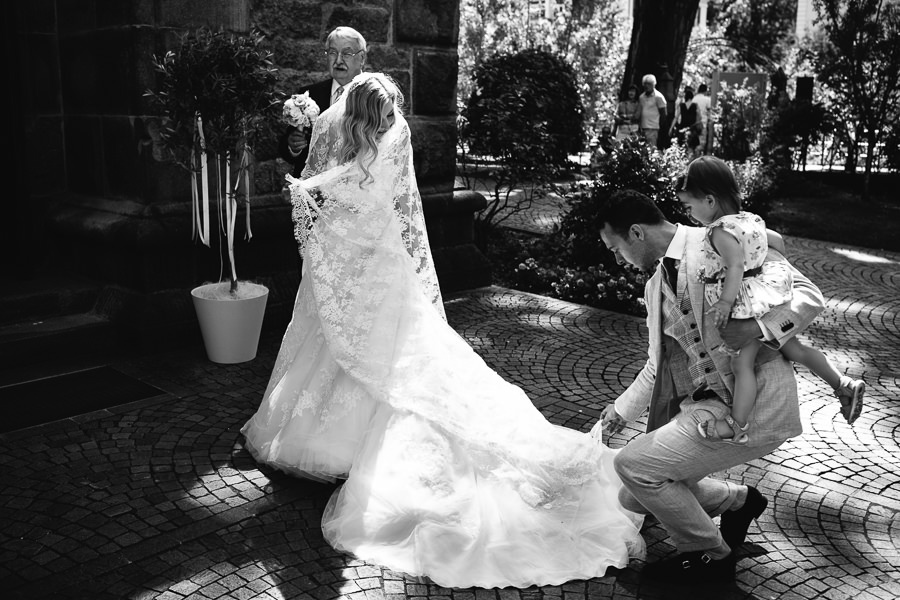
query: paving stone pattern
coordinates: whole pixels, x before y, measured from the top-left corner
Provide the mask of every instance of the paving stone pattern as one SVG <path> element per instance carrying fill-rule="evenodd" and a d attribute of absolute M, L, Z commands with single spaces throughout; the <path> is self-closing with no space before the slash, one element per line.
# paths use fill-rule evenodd
<path fill-rule="evenodd" d="M 827 310 L 802 337 L 825 352 L 843 370 L 868 382 L 865 412 L 852 428 L 844 422 L 829 388 L 801 366 L 797 367 L 805 432 L 766 457 L 715 476 L 756 485 L 771 501 L 741 550 L 736 583 L 692 589 L 666 588 L 639 580 L 641 561 L 597 579 L 523 590 L 448 589 L 401 576 L 334 551 L 323 540 L 318 524 L 332 487 L 296 479 L 256 465 L 243 448 L 238 430 L 259 405 L 284 327 L 267 327 L 255 361 L 236 366 L 209 363 L 199 347 L 121 361 L 112 366 L 166 392 L 161 396 L 36 427 L 0 435 L 0 598 L 167 599 L 236 599 L 471 600 L 694 599 L 813 599 L 891 600 L 900 597 L 900 340 L 897 317 L 900 307 L 900 255 L 792 238 L 787 243 L 794 263 L 820 285 L 828 300 Z M 584 431 L 635 376 L 647 354 L 643 320 L 502 288 L 483 288 L 445 299 L 449 321 L 498 372 L 522 386 L 550 421 Z M 661 527 L 650 517 L 643 528 L 651 561 L 675 551 Z M 608 441 L 619 448 L 644 429 L 641 420 Z"/>

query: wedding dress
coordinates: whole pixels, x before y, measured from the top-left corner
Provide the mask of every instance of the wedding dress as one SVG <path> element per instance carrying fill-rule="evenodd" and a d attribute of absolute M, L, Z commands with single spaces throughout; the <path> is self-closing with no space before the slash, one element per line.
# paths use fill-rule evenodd
<path fill-rule="evenodd" d="M 258 461 L 296 475 L 321 480 L 345 479 L 328 503 L 321 523 L 326 540 L 335 548 L 400 573 L 427 577 L 443 587 L 528 587 L 602 576 L 608 566 L 622 567 L 645 551 L 639 531 L 642 518 L 621 508 L 616 495 L 621 485 L 611 463 L 615 452 L 583 433 L 549 423 L 536 409 L 522 390 L 499 377 L 446 322 L 430 252 L 413 168 L 409 126 L 401 115 L 378 143 L 378 156 L 366 175 L 355 162 L 336 164 L 345 95 L 316 121 L 309 160 L 301 180 L 292 179 L 295 231 L 303 255 L 304 271 L 293 313 L 260 409 L 242 429 L 248 449 Z"/>

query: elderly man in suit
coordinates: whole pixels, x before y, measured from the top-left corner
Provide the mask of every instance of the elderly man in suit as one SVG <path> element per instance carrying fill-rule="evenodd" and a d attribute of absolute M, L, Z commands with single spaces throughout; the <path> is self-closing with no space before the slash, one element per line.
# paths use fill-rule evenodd
<path fill-rule="evenodd" d="M 355 29 L 348 27 L 337 27 L 326 38 L 324 53 L 331 78 L 302 88 L 297 93 L 309 92 L 310 98 L 316 102 L 321 111 L 325 111 L 341 94 L 345 85 L 349 83 L 355 76 L 361 73 L 366 61 L 367 46 L 364 37 Z M 292 175 L 299 178 L 307 160 L 310 131 L 302 131 L 290 126 L 280 138 L 279 148 L 282 158 L 292 165 Z"/>
<path fill-rule="evenodd" d="M 770 453 L 786 440 L 802 433 L 796 382 L 792 366 L 776 348 L 821 313 L 825 304 L 819 290 L 794 268 L 793 301 L 777 307 L 761 319 L 731 320 L 723 331 L 716 328 L 704 304 L 704 283 L 697 277 L 704 229 L 674 224 L 666 220 L 653 201 L 638 192 L 627 190 L 614 193 L 601 209 L 601 239 L 621 264 L 626 262 L 652 274 L 645 287 L 649 346 L 647 362 L 625 392 L 605 409 L 591 433 L 596 437 L 604 429 L 617 432 L 649 407 L 648 430 L 627 444 L 616 456 L 615 467 L 624 484 L 619 497 L 625 507 L 636 512 L 653 514 L 670 535 L 680 554 L 645 566 L 641 575 L 648 580 L 684 583 L 733 580 L 735 569 L 735 549 L 744 542 L 750 523 L 764 511 L 767 501 L 756 488 L 715 479 L 707 476 Z M 753 336 L 766 340 L 756 360 L 758 399 L 750 418 L 755 435 L 746 446 L 707 440 L 698 433 L 698 423 L 728 415 L 733 386 L 729 355 L 716 347 L 737 348 Z M 785 260 L 771 248 L 767 260 Z M 722 514 L 720 531 L 711 518 Z"/>

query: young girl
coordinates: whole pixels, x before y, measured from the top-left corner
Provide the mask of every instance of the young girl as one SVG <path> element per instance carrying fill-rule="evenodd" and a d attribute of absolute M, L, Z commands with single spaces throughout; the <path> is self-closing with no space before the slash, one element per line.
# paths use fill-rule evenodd
<path fill-rule="evenodd" d="M 711 307 L 707 313 L 719 328 L 724 327 L 729 318 L 745 319 L 758 317 L 791 298 L 792 277 L 784 261 L 764 262 L 770 246 L 784 256 L 785 250 L 781 236 L 765 227 L 763 219 L 752 213 L 740 211 L 740 196 L 734 174 L 725 162 L 715 157 L 703 156 L 690 163 L 678 191 L 678 197 L 689 210 L 692 217 L 707 227 L 703 250 L 704 264 L 697 274 L 705 283 L 706 300 Z M 761 343 L 755 339 L 733 353 L 732 364 L 735 381 L 731 416 L 722 420 L 710 421 L 698 425 L 702 436 L 714 439 L 727 439 L 735 443 L 748 442 L 748 418 L 754 406 L 757 394 L 754 362 Z M 781 347 L 782 354 L 791 361 L 801 363 L 832 386 L 841 404 L 841 413 L 851 425 L 862 411 L 865 383 L 839 373 L 822 352 L 802 344 L 795 336 Z"/>

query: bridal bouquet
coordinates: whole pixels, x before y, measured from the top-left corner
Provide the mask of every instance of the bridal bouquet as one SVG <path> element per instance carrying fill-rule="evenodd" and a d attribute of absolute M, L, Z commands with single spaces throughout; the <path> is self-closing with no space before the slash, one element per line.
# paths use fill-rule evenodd
<path fill-rule="evenodd" d="M 298 129 L 303 130 L 311 127 L 320 113 L 320 109 L 314 100 L 311 99 L 307 91 L 302 94 L 294 94 L 284 102 L 283 111 L 283 118 L 286 123 Z"/>

